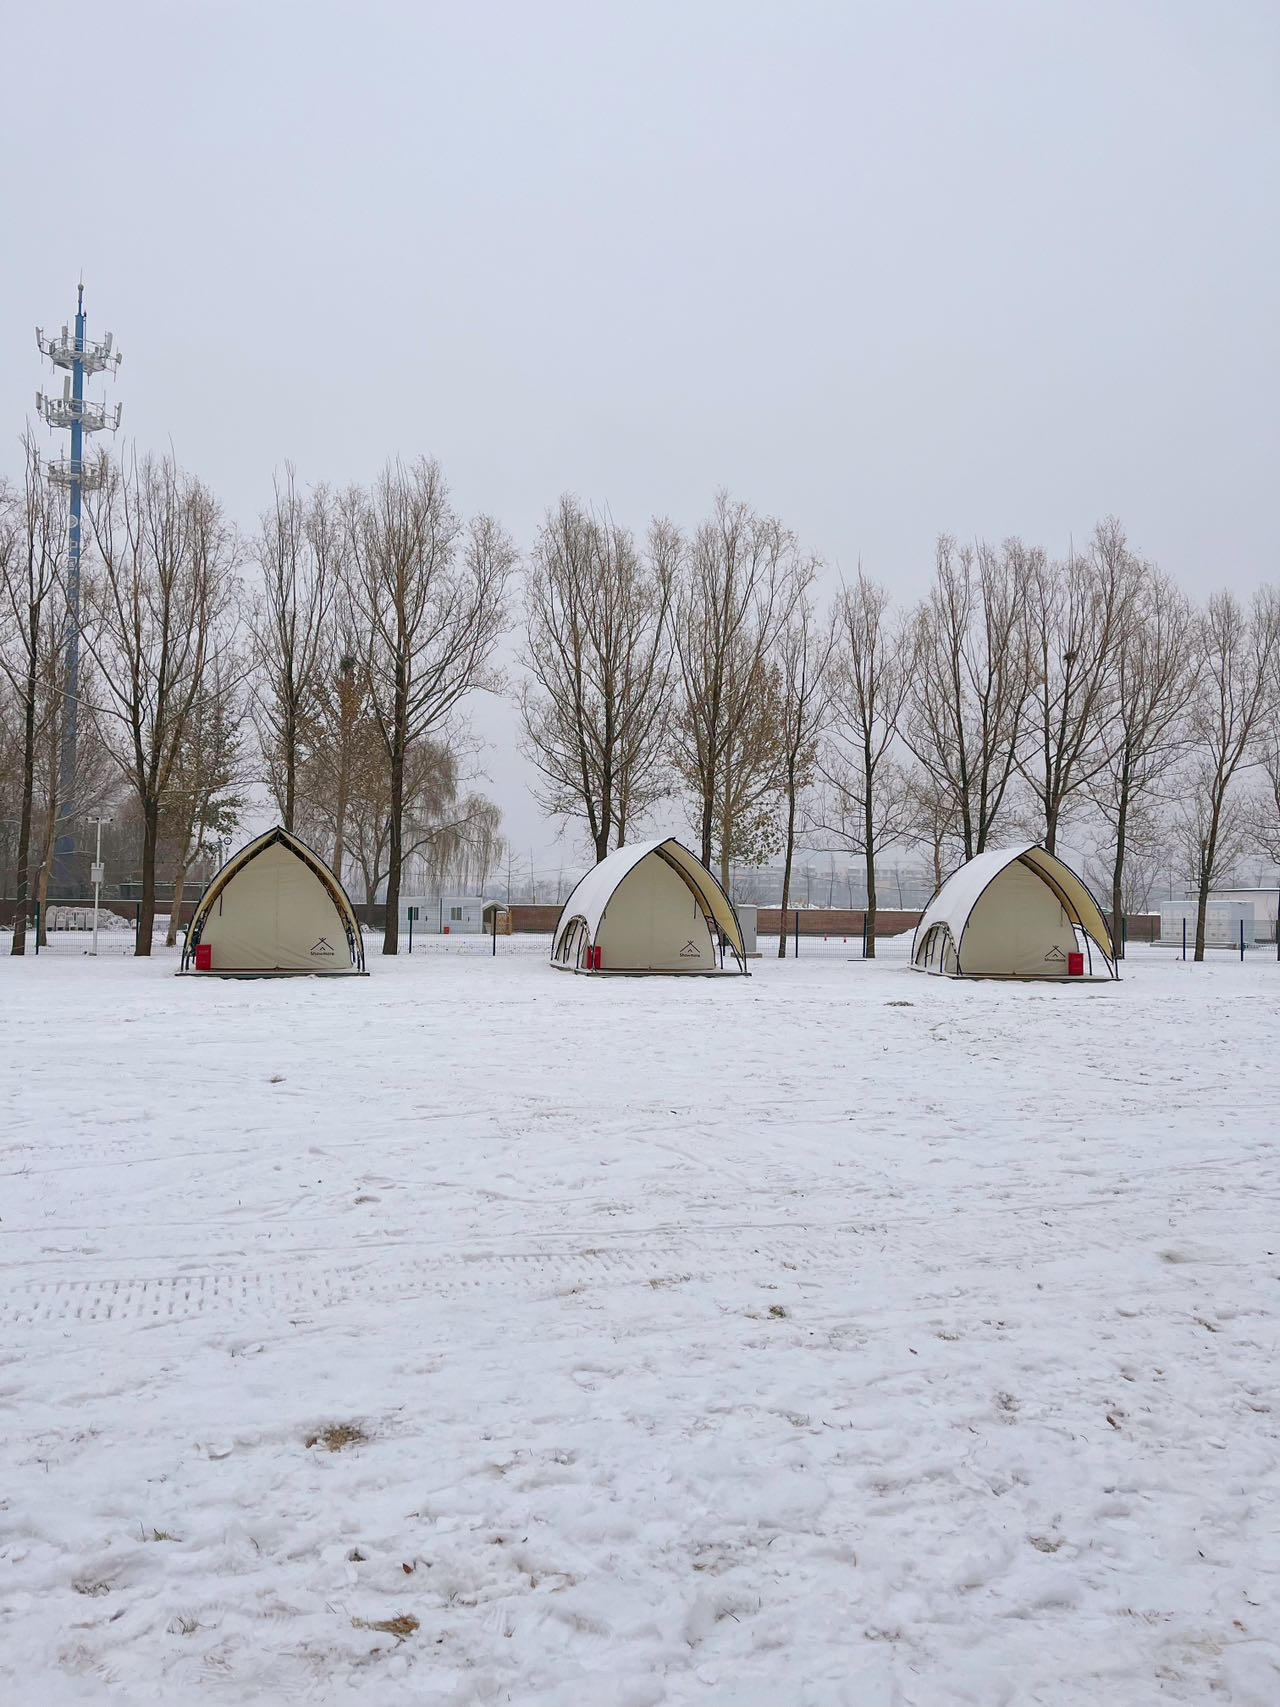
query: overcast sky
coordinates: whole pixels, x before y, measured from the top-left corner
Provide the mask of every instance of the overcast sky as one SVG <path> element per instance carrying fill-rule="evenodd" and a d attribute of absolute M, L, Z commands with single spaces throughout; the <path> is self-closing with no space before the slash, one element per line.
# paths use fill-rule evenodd
<path fill-rule="evenodd" d="M 126 358 L 113 391 L 140 446 L 173 448 L 250 528 L 286 457 L 306 479 L 366 480 L 390 454 L 438 456 L 464 509 L 490 509 L 526 544 L 545 506 L 570 489 L 639 526 L 655 510 L 692 524 L 720 485 L 783 518 L 837 569 L 863 564 L 905 599 L 922 589 L 938 531 L 997 537 L 1016 532 L 1059 551 L 1108 511 L 1189 587 L 1248 586 L 1277 574 L 1280 358 L 1280 7 L 1275 0 L 1052 0 L 856 3 L 433 3 L 2 2 L 0 400 L 9 468 L 42 371 L 31 328 L 63 324 L 83 268 L 92 334 L 113 330 Z M 517 842 L 551 847 L 523 786 L 510 714 L 487 709 L 491 778 Z"/>

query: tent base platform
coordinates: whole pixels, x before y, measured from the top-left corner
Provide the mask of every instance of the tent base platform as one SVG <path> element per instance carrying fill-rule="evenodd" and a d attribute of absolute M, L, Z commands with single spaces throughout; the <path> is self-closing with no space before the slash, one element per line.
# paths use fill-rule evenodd
<path fill-rule="evenodd" d="M 1067 986 L 1084 985 L 1109 985 L 1120 981 L 1118 973 L 1114 975 L 1094 973 L 1074 976 L 1066 974 L 983 973 L 939 973 L 929 967 L 913 964 L 907 970 L 956 982 L 1012 982 L 1034 985 L 1050 984 Z"/>
<path fill-rule="evenodd" d="M 607 968 L 591 969 L 553 963 L 553 969 L 566 971 L 579 975 L 604 978 L 651 977 L 711 978 L 750 977 L 750 972 L 733 968 Z"/>
<path fill-rule="evenodd" d="M 175 976 L 199 979 L 220 978 L 244 979 L 283 978 L 323 978 L 368 977 L 369 973 L 362 969 L 353 967 L 333 970 L 302 968 L 218 969 L 198 970 L 194 968 L 187 968 L 179 971 Z"/>

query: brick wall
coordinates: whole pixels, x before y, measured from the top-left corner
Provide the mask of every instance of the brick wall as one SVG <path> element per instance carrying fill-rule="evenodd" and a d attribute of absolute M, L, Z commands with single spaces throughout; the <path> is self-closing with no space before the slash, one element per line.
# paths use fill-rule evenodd
<path fill-rule="evenodd" d="M 789 935 L 794 933 L 798 917 L 801 937 L 862 937 L 865 915 L 862 910 L 836 909 L 787 909 L 787 928 Z M 914 929 L 922 916 L 920 912 L 880 908 L 877 913 L 877 939 L 891 937 Z M 1127 921 L 1128 941 L 1151 942 L 1159 939 L 1160 919 L 1158 914 L 1130 915 Z M 757 917 L 757 936 L 761 941 L 770 936 L 777 938 L 781 914 L 779 908 L 760 908 Z"/>
<path fill-rule="evenodd" d="M 553 932 L 561 912 L 561 904 L 550 905 L 513 905 L 511 909 L 513 933 L 549 934 Z"/>
<path fill-rule="evenodd" d="M 861 938 L 866 914 L 862 910 L 840 909 L 787 909 L 787 931 L 794 934 L 798 917 L 801 936 L 845 936 Z M 877 915 L 877 937 L 890 937 L 914 928 L 921 916 L 919 912 L 879 909 Z M 759 938 L 779 935 L 781 911 L 776 908 L 760 908 L 757 915 L 757 934 Z"/>

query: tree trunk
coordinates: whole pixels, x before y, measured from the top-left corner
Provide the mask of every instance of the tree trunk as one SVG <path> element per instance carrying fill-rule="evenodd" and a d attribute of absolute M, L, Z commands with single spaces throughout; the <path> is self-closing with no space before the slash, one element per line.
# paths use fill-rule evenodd
<path fill-rule="evenodd" d="M 875 862 L 875 835 L 872 790 L 873 786 L 873 774 L 869 751 L 864 759 L 864 838 L 867 898 L 864 933 L 864 953 L 866 958 L 876 958 L 877 900 Z"/>
<path fill-rule="evenodd" d="M 29 873 L 34 787 L 35 743 L 35 707 L 36 673 L 33 662 L 27 671 L 24 723 L 22 796 L 21 800 L 15 888 L 16 897 L 11 955 L 25 955 L 30 882 Z"/>
<path fill-rule="evenodd" d="M 787 940 L 786 913 L 789 899 L 794 850 L 796 807 L 796 794 L 794 766 L 788 774 L 788 810 L 781 901 L 778 958 L 785 958 L 787 953 Z"/>
<path fill-rule="evenodd" d="M 335 841 L 331 864 L 335 877 L 342 883 L 346 851 L 345 842 L 345 827 L 348 804 L 350 777 L 350 760 L 348 751 L 344 743 L 339 763 L 335 811 Z"/>
<path fill-rule="evenodd" d="M 1201 963 L 1205 957 L 1206 912 L 1216 861 L 1216 850 L 1225 784 L 1220 791 L 1215 783 L 1209 824 L 1205 841 L 1202 846 L 1197 901 L 1197 912 L 1194 960 Z"/>
<path fill-rule="evenodd" d="M 703 797 L 700 832 L 700 855 L 703 865 L 710 868 L 712 860 L 712 841 L 715 807 L 713 795 L 709 792 Z"/>
<path fill-rule="evenodd" d="M 294 831 L 296 788 L 296 719 L 291 705 L 286 717 L 285 732 L 285 773 L 284 828 L 291 835 Z"/>
<path fill-rule="evenodd" d="M 614 741 L 611 712 L 606 711 L 604 738 L 606 759 L 602 781 L 600 803 L 599 824 L 594 838 L 597 863 L 607 856 L 613 827 L 614 813 L 614 791 L 610 757 L 613 751 Z"/>
<path fill-rule="evenodd" d="M 154 925 L 159 806 L 156 800 L 147 800 L 144 804 L 144 826 L 142 868 L 142 892 L 138 920 L 138 935 L 134 957 L 151 957 Z"/>
<path fill-rule="evenodd" d="M 1210 890 L 1210 877 L 1207 866 L 1202 868 L 1197 891 L 1197 912 L 1193 960 L 1201 963 L 1205 957 L 1206 914 Z"/>
<path fill-rule="evenodd" d="M 47 917 L 48 893 L 57 838 L 58 816 L 58 802 L 55 791 L 50 793 L 43 831 L 42 855 L 37 884 L 37 896 L 39 904 L 39 921 L 37 941 L 39 947 L 47 947 Z"/>
<path fill-rule="evenodd" d="M 1114 956 L 1117 961 L 1125 957 L 1124 933 L 1122 920 L 1123 888 L 1127 825 L 1127 794 L 1122 787 L 1117 818 L 1116 848 L 1112 877 L 1112 928 Z"/>
<path fill-rule="evenodd" d="M 865 958 L 876 958 L 876 939 L 878 904 L 877 898 L 874 848 L 868 843 L 865 859 L 866 871 L 867 905 L 865 917 Z"/>
<path fill-rule="evenodd" d="M 48 898 L 52 842 L 50 844 L 37 881 L 37 898 L 39 906 L 39 920 L 37 934 L 37 947 L 48 947 L 47 926 Z"/>
<path fill-rule="evenodd" d="M 169 925 L 166 937 L 166 947 L 176 946 L 180 915 L 187 873 L 187 865 L 185 861 L 177 870 Z"/>
<path fill-rule="evenodd" d="M 398 745 L 391 764 L 391 792 L 389 826 L 390 836 L 383 955 L 398 955 L 398 918 L 401 881 L 403 796 L 404 792 L 404 752 Z"/>
<path fill-rule="evenodd" d="M 1051 855 L 1056 853 L 1056 840 L 1058 824 L 1058 803 L 1054 802 L 1046 809 L 1046 820 L 1045 849 Z"/>

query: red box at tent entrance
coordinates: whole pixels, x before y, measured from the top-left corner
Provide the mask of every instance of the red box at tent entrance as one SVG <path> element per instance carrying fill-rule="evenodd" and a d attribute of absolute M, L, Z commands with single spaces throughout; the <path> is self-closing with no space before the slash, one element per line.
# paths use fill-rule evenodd
<path fill-rule="evenodd" d="M 1084 956 L 1082 952 L 1070 952 L 1068 956 L 1068 975 L 1072 977 L 1082 977 L 1084 973 Z"/>
<path fill-rule="evenodd" d="M 195 953 L 195 970 L 200 971 L 212 971 L 212 945 L 207 943 L 196 944 Z"/>

